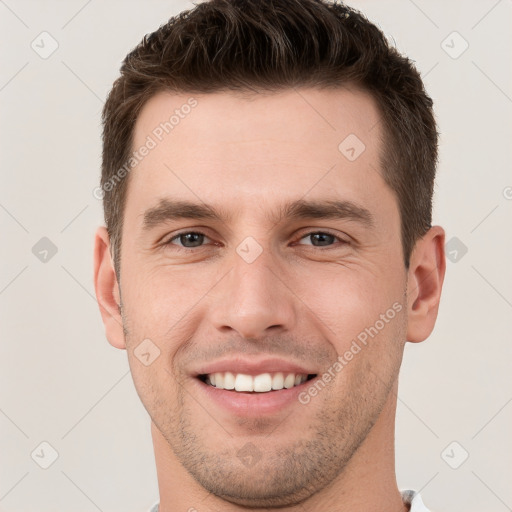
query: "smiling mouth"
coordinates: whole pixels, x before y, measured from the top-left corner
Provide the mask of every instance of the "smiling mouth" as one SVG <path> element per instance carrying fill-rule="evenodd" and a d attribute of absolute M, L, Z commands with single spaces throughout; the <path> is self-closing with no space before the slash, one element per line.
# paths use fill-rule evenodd
<path fill-rule="evenodd" d="M 241 373 L 223 372 L 217 372 L 215 373 L 199 375 L 198 378 L 204 383 L 218 389 L 226 390 L 241 393 L 266 393 L 296 387 L 316 377 L 316 374 L 291 373 L 277 372 L 254 375 L 250 375 Z"/>

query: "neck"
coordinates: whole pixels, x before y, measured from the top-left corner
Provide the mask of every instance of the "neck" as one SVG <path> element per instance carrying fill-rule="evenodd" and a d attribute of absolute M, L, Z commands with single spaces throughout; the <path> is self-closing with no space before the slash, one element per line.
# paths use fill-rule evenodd
<path fill-rule="evenodd" d="M 396 483 L 394 440 L 397 380 L 377 421 L 341 474 L 327 487 L 320 490 L 298 505 L 280 508 L 280 512 L 318 512 L 328 510 L 333 512 L 349 510 L 356 512 L 406 512 L 410 509 L 403 503 Z M 196 482 L 180 463 L 166 440 L 153 422 L 151 426 L 160 497 L 159 512 L 172 512 L 179 510 L 202 512 L 213 512 L 221 509 L 225 512 L 248 511 L 247 507 L 241 507 L 210 494 Z M 268 509 L 253 509 L 254 512 L 261 512 Z"/>

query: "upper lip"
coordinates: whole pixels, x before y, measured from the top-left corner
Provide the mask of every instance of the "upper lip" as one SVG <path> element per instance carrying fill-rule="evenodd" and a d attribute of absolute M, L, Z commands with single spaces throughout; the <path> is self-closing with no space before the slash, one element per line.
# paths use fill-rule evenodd
<path fill-rule="evenodd" d="M 238 357 L 237 358 L 225 359 L 220 360 L 205 364 L 197 368 L 195 376 L 224 372 L 230 372 L 236 374 L 245 374 L 254 376 L 265 373 L 275 373 L 280 372 L 284 373 L 307 374 L 317 374 L 315 370 L 286 360 L 275 358 L 269 358 L 257 360 Z"/>

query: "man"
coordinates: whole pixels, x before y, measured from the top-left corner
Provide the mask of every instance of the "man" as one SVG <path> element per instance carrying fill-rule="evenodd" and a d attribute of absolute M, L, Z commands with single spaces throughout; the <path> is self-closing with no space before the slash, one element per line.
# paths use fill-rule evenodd
<path fill-rule="evenodd" d="M 346 6 L 321 0 L 212 0 L 179 15 L 148 36 L 126 58 L 104 108 L 102 185 L 106 226 L 98 229 L 95 242 L 95 288 L 109 343 L 126 351 L 137 391 L 150 416 L 160 495 L 159 512 L 248 510 L 398 512 L 427 510 L 417 492 L 397 489 L 394 462 L 394 427 L 399 373 L 405 342 L 423 342 L 434 328 L 445 270 L 443 228 L 431 225 L 432 194 L 437 157 L 437 135 L 431 101 L 413 64 L 389 47 L 383 34 L 359 13 Z"/>

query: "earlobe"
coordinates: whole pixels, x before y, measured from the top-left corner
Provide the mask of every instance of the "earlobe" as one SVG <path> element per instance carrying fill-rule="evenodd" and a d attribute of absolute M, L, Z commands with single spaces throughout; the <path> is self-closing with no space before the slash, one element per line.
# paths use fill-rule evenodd
<path fill-rule="evenodd" d="M 437 316 L 446 267 L 444 247 L 445 239 L 445 231 L 439 226 L 433 226 L 422 238 L 417 241 L 411 256 L 408 274 L 408 323 L 407 340 L 413 342 L 420 342 L 426 339 L 431 333 L 434 327 Z"/>
<path fill-rule="evenodd" d="M 120 298 L 119 287 L 114 267 L 110 253 L 110 242 L 108 233 L 106 227 L 102 226 L 97 229 L 95 237 L 94 256 L 94 282 L 97 301 L 100 308 L 100 312 L 105 328 L 107 339 L 112 346 L 122 349 L 126 348 L 120 310 Z"/>

